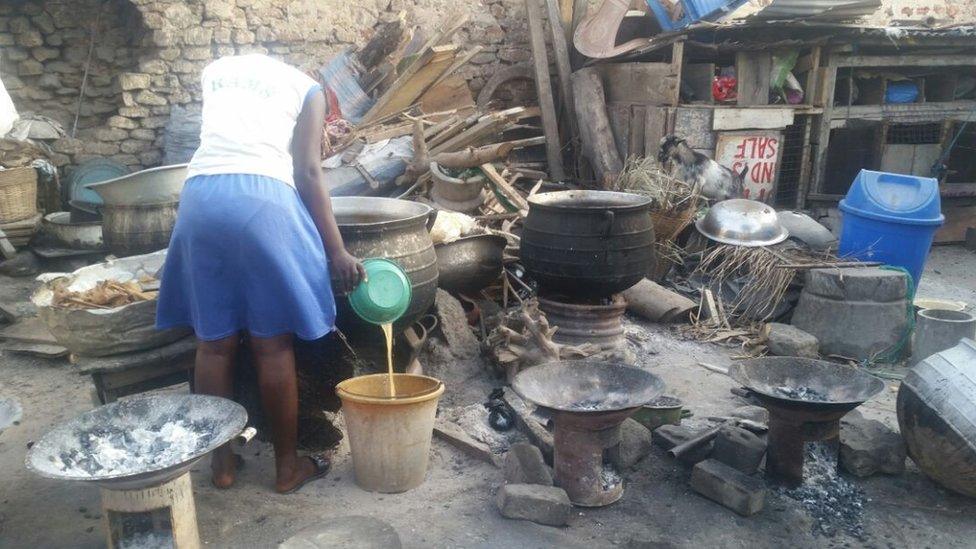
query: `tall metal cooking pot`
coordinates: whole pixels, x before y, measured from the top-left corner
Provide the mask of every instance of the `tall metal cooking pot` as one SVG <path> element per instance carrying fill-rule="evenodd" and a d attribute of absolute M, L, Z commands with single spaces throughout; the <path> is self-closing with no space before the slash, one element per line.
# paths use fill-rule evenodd
<path fill-rule="evenodd" d="M 378 197 L 332 197 L 332 205 L 335 217 L 346 247 L 352 254 L 361 259 L 374 258 L 386 258 L 397 262 L 406 272 L 411 282 L 412 300 L 406 312 L 394 325 L 394 330 L 398 332 L 408 327 L 427 311 L 433 303 L 436 294 L 438 278 L 437 257 L 429 234 L 436 212 L 428 206 L 416 202 Z M 337 300 L 338 315 L 337 324 L 346 336 L 364 334 L 372 338 L 380 335 L 380 329 L 359 319 L 349 306 L 347 298 L 340 296 Z"/>
<path fill-rule="evenodd" d="M 103 217 L 102 229 L 105 246 L 118 257 L 125 257 L 149 253 L 167 248 L 175 226 L 179 201 L 154 204 L 120 205 L 106 204 L 99 206 Z"/>
<path fill-rule="evenodd" d="M 530 209 L 524 224 L 521 245 L 521 260 L 546 294 L 559 293 L 574 296 L 608 296 L 631 287 L 648 273 L 654 262 L 654 233 L 650 210 L 650 199 L 635 194 L 605 191 L 560 191 L 537 194 L 529 199 Z"/>

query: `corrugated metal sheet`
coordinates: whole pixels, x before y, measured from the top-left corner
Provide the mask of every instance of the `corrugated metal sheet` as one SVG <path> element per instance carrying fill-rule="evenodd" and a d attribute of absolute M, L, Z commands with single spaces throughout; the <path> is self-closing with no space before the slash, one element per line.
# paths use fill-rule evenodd
<path fill-rule="evenodd" d="M 881 7 L 881 0 L 773 0 L 768 6 L 751 15 L 751 18 L 767 20 L 795 20 L 818 21 L 849 21 L 872 14 Z"/>

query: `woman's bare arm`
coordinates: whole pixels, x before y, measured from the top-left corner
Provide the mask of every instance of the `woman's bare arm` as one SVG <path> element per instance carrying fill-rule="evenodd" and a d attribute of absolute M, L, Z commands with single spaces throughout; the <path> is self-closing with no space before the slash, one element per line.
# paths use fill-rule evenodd
<path fill-rule="evenodd" d="M 306 101 L 297 121 L 292 143 L 295 183 L 303 202 L 310 213 L 323 241 L 333 275 L 338 283 L 337 291 L 348 292 L 355 288 L 366 274 L 360 261 L 347 252 L 333 214 L 330 197 L 321 167 L 321 149 L 322 131 L 326 108 L 324 94 L 316 93 Z"/>

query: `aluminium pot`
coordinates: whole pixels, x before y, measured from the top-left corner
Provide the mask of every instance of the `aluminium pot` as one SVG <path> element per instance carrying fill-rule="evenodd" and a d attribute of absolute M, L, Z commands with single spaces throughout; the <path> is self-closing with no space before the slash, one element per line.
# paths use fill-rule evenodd
<path fill-rule="evenodd" d="M 521 245 L 521 259 L 527 270 L 539 283 L 545 294 L 559 293 L 571 296 L 608 296 L 625 290 L 644 278 L 654 263 L 654 233 L 650 210 L 650 199 L 634 194 L 605 191 L 560 191 L 537 194 L 529 199 L 529 212 L 524 224 Z"/>
<path fill-rule="evenodd" d="M 438 277 L 437 258 L 429 232 L 436 214 L 435 210 L 426 205 L 410 201 L 376 197 L 333 197 L 332 202 L 333 211 L 346 248 L 352 254 L 362 260 L 370 258 L 384 258 L 392 260 L 403 268 L 411 282 L 412 299 L 404 315 L 394 323 L 394 331 L 398 332 L 410 326 L 425 313 L 433 303 L 437 291 Z M 381 334 L 380 328 L 359 319 L 349 306 L 347 297 L 339 297 L 337 301 L 338 315 L 337 322 L 340 329 L 347 337 L 366 332 L 372 339 Z"/>
<path fill-rule="evenodd" d="M 71 212 L 54 212 L 44 216 L 42 222 L 42 232 L 48 235 L 60 245 L 71 249 L 98 250 L 103 249 L 102 225 L 101 221 L 73 221 Z"/>
<path fill-rule="evenodd" d="M 102 228 L 104 243 L 111 253 L 119 257 L 124 257 L 148 253 L 167 248 L 176 222 L 178 201 L 153 204 L 127 205 L 115 205 L 105 204 L 100 206 L 103 218 Z"/>
<path fill-rule="evenodd" d="M 438 286 L 450 292 L 473 293 L 485 288 L 501 276 L 503 265 L 503 253 L 508 241 L 504 237 L 493 234 L 482 234 L 464 237 L 448 243 L 435 245 L 439 275 Z"/>

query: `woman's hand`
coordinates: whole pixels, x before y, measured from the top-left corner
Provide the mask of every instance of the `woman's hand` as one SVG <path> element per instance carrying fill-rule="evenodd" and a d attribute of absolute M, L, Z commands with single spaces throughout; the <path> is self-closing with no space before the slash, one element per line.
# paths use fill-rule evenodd
<path fill-rule="evenodd" d="M 346 294 L 352 292 L 361 281 L 365 279 L 366 273 L 364 266 L 358 259 L 345 250 L 340 251 L 342 252 L 329 257 L 331 273 L 334 282 L 339 293 Z"/>

